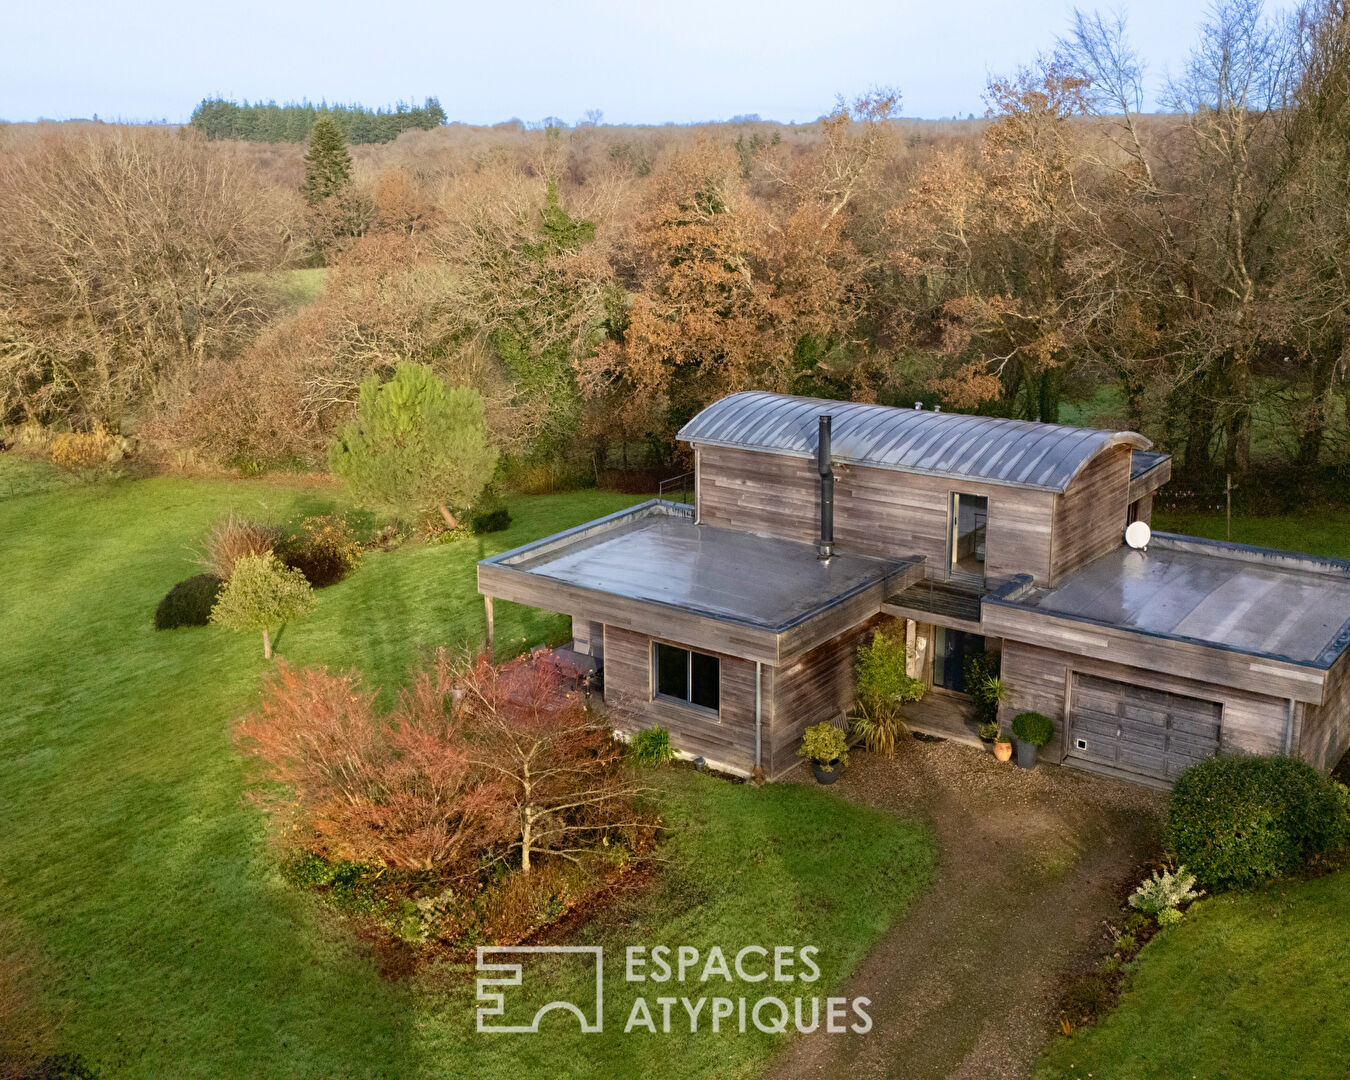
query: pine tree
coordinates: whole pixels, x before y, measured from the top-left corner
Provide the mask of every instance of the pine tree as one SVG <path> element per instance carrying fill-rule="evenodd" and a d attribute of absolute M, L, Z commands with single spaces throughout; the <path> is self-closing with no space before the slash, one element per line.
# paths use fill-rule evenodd
<path fill-rule="evenodd" d="M 344 426 L 330 446 L 329 459 L 333 472 L 347 481 L 358 499 L 371 506 L 389 509 L 403 517 L 438 510 L 450 528 L 458 524 L 449 509 L 467 510 L 477 502 L 498 463 L 497 451 L 490 445 L 482 397 L 474 387 L 448 387 L 427 365 L 400 363 L 393 379 L 381 386 L 373 375 L 360 386 L 357 421 Z"/>
<path fill-rule="evenodd" d="M 305 157 L 305 180 L 301 190 L 307 202 L 314 206 L 321 204 L 324 200 L 343 191 L 351 181 L 351 159 L 341 130 L 335 121 L 325 116 L 314 123 L 310 136 L 309 149 Z"/>

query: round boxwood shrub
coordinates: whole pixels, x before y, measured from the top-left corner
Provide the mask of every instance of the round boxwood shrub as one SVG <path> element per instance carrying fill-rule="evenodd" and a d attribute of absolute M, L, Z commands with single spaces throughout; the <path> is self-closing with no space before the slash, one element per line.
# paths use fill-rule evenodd
<path fill-rule="evenodd" d="M 1184 863 L 1210 891 L 1249 887 L 1261 881 L 1302 870 L 1311 860 L 1341 850 L 1350 838 L 1350 804 L 1345 787 L 1323 776 L 1302 761 L 1287 757 L 1253 756 L 1221 756 L 1191 766 L 1178 777 L 1170 796 L 1166 846 L 1175 862 Z"/>
<path fill-rule="evenodd" d="M 201 573 L 176 584 L 159 603 L 154 614 L 154 626 L 157 631 L 188 626 L 208 626 L 212 609 L 224 584 L 222 578 L 210 573 Z"/>
<path fill-rule="evenodd" d="M 1017 714 L 1012 723 L 1013 734 L 1021 742 L 1030 744 L 1039 748 L 1048 744 L 1054 736 L 1054 726 L 1052 721 L 1041 713 L 1027 711 Z"/>
<path fill-rule="evenodd" d="M 500 495 L 493 487 L 488 487 L 470 513 L 469 524 L 471 532 L 478 536 L 506 530 L 511 524 L 511 515 Z"/>

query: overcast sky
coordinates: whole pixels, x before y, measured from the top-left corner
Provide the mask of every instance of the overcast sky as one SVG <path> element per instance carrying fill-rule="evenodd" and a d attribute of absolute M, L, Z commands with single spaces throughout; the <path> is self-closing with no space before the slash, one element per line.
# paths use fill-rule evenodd
<path fill-rule="evenodd" d="M 838 93 L 852 95 L 882 83 L 902 90 L 904 116 L 937 117 L 983 113 L 982 90 L 989 74 L 1008 72 L 1048 48 L 1064 29 L 1073 4 L 1062 0 L 832 0 L 757 2 L 742 0 L 619 0 L 378 3 L 239 0 L 224 4 L 155 0 L 15 0 L 4 15 L 5 60 L 0 66 L 0 119 L 89 118 L 185 121 L 200 98 L 355 101 L 370 106 L 437 95 L 451 120 L 479 123 L 557 116 L 571 123 L 596 108 L 612 123 L 690 122 L 756 113 L 767 119 L 807 122 L 826 111 Z M 1138 0 L 1125 4 L 1134 37 L 1156 80 L 1183 60 L 1205 7 L 1205 0 Z"/>

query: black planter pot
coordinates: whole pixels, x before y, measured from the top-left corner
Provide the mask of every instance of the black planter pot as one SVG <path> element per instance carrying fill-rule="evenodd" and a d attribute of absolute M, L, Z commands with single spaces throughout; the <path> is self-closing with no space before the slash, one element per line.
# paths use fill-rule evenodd
<path fill-rule="evenodd" d="M 1020 769 L 1033 769 L 1036 765 L 1038 753 L 1038 747 L 1034 744 L 1017 740 L 1017 764 Z"/>
<path fill-rule="evenodd" d="M 826 765 L 812 759 L 811 766 L 814 777 L 819 784 L 828 785 L 835 783 L 842 772 L 842 767 L 838 758 Z"/>

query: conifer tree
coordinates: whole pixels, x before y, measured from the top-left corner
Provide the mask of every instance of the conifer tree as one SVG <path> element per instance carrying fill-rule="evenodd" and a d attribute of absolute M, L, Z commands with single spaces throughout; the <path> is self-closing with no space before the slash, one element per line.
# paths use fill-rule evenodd
<path fill-rule="evenodd" d="M 314 124 L 310 135 L 309 149 L 305 157 L 305 180 L 301 190 L 307 202 L 312 206 L 317 206 L 330 197 L 341 193 L 351 181 L 351 160 L 343 134 L 336 122 L 327 117 L 320 117 Z"/>

